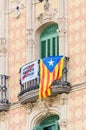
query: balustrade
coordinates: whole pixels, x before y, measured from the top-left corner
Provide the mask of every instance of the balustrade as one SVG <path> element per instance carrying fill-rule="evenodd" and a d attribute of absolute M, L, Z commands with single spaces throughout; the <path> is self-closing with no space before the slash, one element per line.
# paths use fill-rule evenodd
<path fill-rule="evenodd" d="M 8 102 L 7 97 L 7 82 L 8 76 L 4 75 L 0 75 L 0 103 L 7 103 Z"/>
<path fill-rule="evenodd" d="M 63 87 L 63 90 L 65 88 L 69 88 L 70 86 L 70 84 L 67 80 L 68 67 L 67 67 L 69 59 L 68 57 L 65 57 L 65 62 L 63 71 L 63 75 L 61 79 L 54 82 L 53 81 L 52 88 L 56 87 L 55 86 L 59 88 L 60 86 L 61 90 L 60 88 L 60 94 Z M 20 79 L 21 90 L 19 94 L 19 96 L 23 95 L 24 93 L 29 92 L 31 91 L 39 88 L 40 79 L 40 75 L 39 77 L 40 74 L 40 71 L 39 70 L 39 76 L 38 74 L 37 78 L 34 79 L 26 82 L 23 84 L 22 84 Z M 21 70 L 20 73 L 21 75 Z M 59 90 L 58 91 L 59 93 Z"/>

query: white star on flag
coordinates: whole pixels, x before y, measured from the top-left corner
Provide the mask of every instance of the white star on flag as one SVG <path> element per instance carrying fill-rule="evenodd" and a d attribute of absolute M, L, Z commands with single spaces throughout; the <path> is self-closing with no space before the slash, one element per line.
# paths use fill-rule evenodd
<path fill-rule="evenodd" d="M 53 66 L 54 61 L 52 59 L 48 62 L 49 64 L 49 66 Z"/>

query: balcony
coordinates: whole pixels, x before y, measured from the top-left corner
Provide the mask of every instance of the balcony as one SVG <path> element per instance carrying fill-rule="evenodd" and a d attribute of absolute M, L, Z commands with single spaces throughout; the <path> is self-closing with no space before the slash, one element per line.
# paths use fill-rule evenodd
<path fill-rule="evenodd" d="M 20 103 L 24 104 L 25 103 L 34 102 L 38 99 L 39 87 L 39 81 L 40 83 L 39 74 L 40 76 L 39 70 L 39 66 L 38 68 L 38 76 L 32 80 L 26 82 L 22 84 L 20 79 L 20 82 L 21 90 L 18 96 L 18 98 L 20 102 Z M 68 69 L 67 67 L 69 59 L 68 57 L 65 57 L 65 63 L 63 71 L 63 75 L 61 79 L 57 81 L 53 82 L 52 87 L 52 92 L 51 96 L 55 96 L 57 94 L 65 93 L 69 93 L 71 88 L 70 85 L 70 84 L 67 80 L 68 75 L 67 77 Z M 21 67 L 20 69 L 20 76 L 21 74 Z"/>
<path fill-rule="evenodd" d="M 8 76 L 4 75 L 0 75 L 0 112 L 3 111 L 7 111 L 9 107 L 9 104 L 7 98 L 7 82 Z"/>

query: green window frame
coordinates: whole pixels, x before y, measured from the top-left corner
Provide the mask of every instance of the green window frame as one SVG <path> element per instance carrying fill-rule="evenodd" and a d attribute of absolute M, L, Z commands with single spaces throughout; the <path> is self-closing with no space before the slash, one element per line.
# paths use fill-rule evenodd
<path fill-rule="evenodd" d="M 57 31 L 58 27 L 58 25 L 56 24 L 52 24 L 48 26 L 42 31 L 42 32 L 40 36 L 40 57 L 42 58 L 50 56 L 55 56 L 59 55 L 59 39 Z"/>
<path fill-rule="evenodd" d="M 35 126 L 34 129 L 35 130 L 46 130 L 50 128 L 50 130 L 59 130 L 59 123 L 58 125 L 59 116 L 57 115 L 52 115 L 48 117 L 41 122 L 39 126 Z"/>

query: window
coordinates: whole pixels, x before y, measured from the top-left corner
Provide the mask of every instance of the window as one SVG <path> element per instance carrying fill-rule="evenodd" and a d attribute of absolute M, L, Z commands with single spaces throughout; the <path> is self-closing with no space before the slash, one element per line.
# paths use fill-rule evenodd
<path fill-rule="evenodd" d="M 59 42 L 58 37 L 58 32 L 57 34 L 58 25 L 57 24 L 54 24 L 47 26 L 42 32 L 40 36 L 40 52 L 41 58 L 47 57 L 50 56 L 55 56 L 59 55 L 59 45 L 58 40 Z"/>
<path fill-rule="evenodd" d="M 51 115 L 53 116 L 50 116 L 43 120 L 39 126 L 35 126 L 34 129 L 35 130 L 59 130 L 58 119 L 60 118 L 56 115 Z"/>

